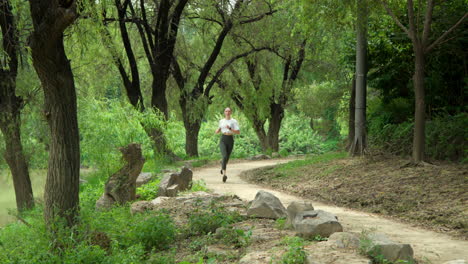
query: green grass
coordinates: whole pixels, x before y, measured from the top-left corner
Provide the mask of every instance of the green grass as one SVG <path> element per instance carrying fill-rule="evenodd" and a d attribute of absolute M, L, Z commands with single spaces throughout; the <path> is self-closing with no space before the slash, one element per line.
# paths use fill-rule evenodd
<path fill-rule="evenodd" d="M 347 153 L 345 152 L 330 152 L 325 154 L 310 156 L 303 160 L 297 160 L 276 166 L 275 171 L 277 173 L 286 173 L 296 169 L 299 168 L 309 165 L 327 162 L 334 160 L 341 159 L 347 157 Z"/>

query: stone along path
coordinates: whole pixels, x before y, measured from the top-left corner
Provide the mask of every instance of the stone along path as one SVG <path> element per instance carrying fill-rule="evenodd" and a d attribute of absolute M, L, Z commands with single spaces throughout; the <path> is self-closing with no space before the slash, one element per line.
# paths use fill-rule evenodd
<path fill-rule="evenodd" d="M 366 213 L 340 207 L 327 205 L 315 201 L 311 201 L 315 209 L 319 209 L 334 213 L 338 218 L 345 232 L 360 232 L 363 230 L 374 230 L 378 232 L 385 233 L 388 237 L 397 242 L 410 244 L 413 247 L 416 259 L 426 260 L 433 264 L 443 263 L 447 261 L 458 259 L 463 259 L 468 260 L 468 241 L 458 240 L 443 234 L 426 230 L 385 218 L 374 214 Z M 226 183 L 222 183 L 222 178 L 219 167 L 200 168 L 194 169 L 194 180 L 198 180 L 203 179 L 207 184 L 208 188 L 217 193 L 224 194 L 235 194 L 244 200 L 251 201 L 259 190 L 266 190 L 277 196 L 286 207 L 293 201 L 300 201 L 305 199 L 245 182 L 239 176 L 241 172 L 252 169 L 288 162 L 288 160 L 262 160 L 260 161 L 250 161 L 228 164 L 228 179 Z"/>

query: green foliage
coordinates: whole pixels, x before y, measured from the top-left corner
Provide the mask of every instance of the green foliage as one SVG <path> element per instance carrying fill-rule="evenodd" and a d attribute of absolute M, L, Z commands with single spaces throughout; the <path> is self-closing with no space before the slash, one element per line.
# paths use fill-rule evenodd
<path fill-rule="evenodd" d="M 305 251 L 304 250 L 304 242 L 305 242 L 302 238 L 296 237 L 285 237 L 282 242 L 283 244 L 287 246 L 287 250 L 282 256 L 281 263 L 284 264 L 303 264 L 307 263 L 307 255 Z"/>
<path fill-rule="evenodd" d="M 317 235 L 313 237 L 312 240 L 315 241 L 319 241 L 319 242 L 323 241 L 327 241 L 329 239 L 326 237 L 322 237 L 321 235 Z"/>
<path fill-rule="evenodd" d="M 467 157 L 466 146 L 466 139 L 468 135 L 466 128 L 468 124 L 468 114 L 460 114 L 455 116 L 445 115 L 438 116 L 426 122 L 426 137 L 425 156 L 432 159 L 443 160 L 463 161 Z M 411 154 L 411 150 L 413 135 L 413 124 L 411 120 L 400 124 L 389 124 L 382 120 L 380 116 L 370 120 L 369 142 L 372 147 L 383 150 L 390 153 L 401 155 L 407 155 Z"/>
<path fill-rule="evenodd" d="M 284 120 L 280 134 L 280 149 L 284 155 L 286 150 L 288 154 L 306 154 L 308 153 L 317 154 L 323 153 L 327 150 L 331 150 L 324 147 L 324 139 L 316 132 L 310 128 L 307 118 L 301 115 L 291 115 Z"/>
<path fill-rule="evenodd" d="M 252 234 L 251 230 L 247 231 L 241 230 L 243 229 L 229 228 L 225 228 L 220 231 L 221 240 L 224 244 L 231 245 L 236 248 L 247 247 L 250 243 L 250 238 Z"/>
<path fill-rule="evenodd" d="M 276 229 L 277 228 L 283 230 L 287 228 L 286 224 L 287 220 L 287 219 L 283 217 L 284 218 L 278 218 L 275 222 Z"/>
<path fill-rule="evenodd" d="M 157 196 L 158 191 L 161 178 L 158 177 L 143 185 L 137 188 L 136 193 L 140 196 L 139 200 L 146 200 L 146 201 L 155 199 Z"/>
<path fill-rule="evenodd" d="M 201 235 L 215 232 L 217 228 L 222 227 L 228 226 L 230 224 L 238 222 L 242 220 L 242 216 L 240 216 L 238 212 L 231 212 L 221 207 L 217 207 L 213 203 L 208 210 L 205 210 L 197 208 L 194 211 L 188 218 L 188 225 L 186 233 L 189 235 Z"/>
<path fill-rule="evenodd" d="M 162 250 L 170 248 L 172 242 L 174 242 L 176 234 L 176 229 L 172 219 L 169 215 L 160 212 L 158 213 L 149 215 L 148 218 L 143 221 L 138 222 L 134 228 L 134 242 L 143 244 L 146 250 L 156 249 L 157 250 Z"/>

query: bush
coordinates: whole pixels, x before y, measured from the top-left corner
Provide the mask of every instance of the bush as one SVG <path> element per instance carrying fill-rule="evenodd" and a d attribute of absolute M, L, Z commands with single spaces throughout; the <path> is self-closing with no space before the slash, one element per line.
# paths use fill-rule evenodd
<path fill-rule="evenodd" d="M 215 232 L 217 228 L 241 221 L 242 219 L 238 212 L 229 212 L 223 208 L 212 205 L 209 210 L 196 209 L 188 218 L 188 226 L 187 235 L 202 235 Z"/>
<path fill-rule="evenodd" d="M 426 136 L 425 155 L 428 158 L 440 160 L 465 161 L 467 156 L 466 147 L 466 138 L 468 138 L 468 132 L 465 127 L 468 127 L 468 114 L 461 114 L 454 116 L 445 115 L 436 117 L 431 120 L 426 121 L 426 125 L 425 132 Z M 400 124 L 387 124 L 379 119 L 370 120 L 369 139 L 369 145 L 374 148 L 393 154 L 402 155 L 410 155 L 412 152 L 413 131 L 414 125 L 412 121 L 404 122 Z"/>
<path fill-rule="evenodd" d="M 307 263 L 307 255 L 305 251 L 304 250 L 304 241 L 302 238 L 296 237 L 286 237 L 282 240 L 283 244 L 287 246 L 287 250 L 282 256 L 281 263 L 284 264 L 303 264 Z"/>
<path fill-rule="evenodd" d="M 160 212 L 155 215 L 150 216 L 146 219 L 137 223 L 134 230 L 134 239 L 135 243 L 142 243 L 146 250 L 156 249 L 157 250 L 162 250 L 170 248 L 171 244 L 175 241 L 176 233 L 176 228 L 170 216 L 166 214 Z"/>

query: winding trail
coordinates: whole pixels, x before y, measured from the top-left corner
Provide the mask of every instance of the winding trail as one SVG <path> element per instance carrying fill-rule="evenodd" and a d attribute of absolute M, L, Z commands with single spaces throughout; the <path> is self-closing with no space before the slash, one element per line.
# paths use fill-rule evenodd
<path fill-rule="evenodd" d="M 411 244 L 415 253 L 415 257 L 421 260 L 426 260 L 433 264 L 437 264 L 452 260 L 461 259 L 468 260 L 468 241 L 458 240 L 446 235 L 426 230 L 369 213 L 362 212 L 340 207 L 327 205 L 315 201 L 311 201 L 315 208 L 331 212 L 337 215 L 345 231 L 360 232 L 363 230 L 375 230 L 386 234 L 393 240 L 398 242 Z M 277 196 L 286 207 L 292 201 L 304 199 L 243 181 L 239 176 L 241 172 L 252 169 L 288 162 L 289 160 L 263 160 L 259 161 L 250 161 L 228 164 L 228 179 L 226 183 L 222 183 L 220 172 L 218 167 L 198 168 L 194 169 L 194 180 L 198 180 L 203 179 L 207 184 L 208 188 L 217 193 L 226 194 L 234 194 L 247 201 L 253 200 L 258 190 L 267 190 Z"/>

